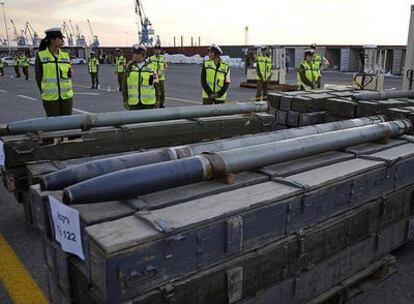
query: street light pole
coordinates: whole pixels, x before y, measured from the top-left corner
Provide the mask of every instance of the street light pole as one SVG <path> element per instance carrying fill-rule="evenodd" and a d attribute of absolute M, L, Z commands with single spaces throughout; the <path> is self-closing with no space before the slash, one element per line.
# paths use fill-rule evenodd
<path fill-rule="evenodd" d="M 6 19 L 4 6 L 5 4 L 4 2 L 0 2 L 0 3 L 2 6 L 2 10 L 3 14 L 4 22 L 5 27 L 6 35 L 7 42 L 9 55 L 11 54 L 10 43 L 8 32 Z"/>

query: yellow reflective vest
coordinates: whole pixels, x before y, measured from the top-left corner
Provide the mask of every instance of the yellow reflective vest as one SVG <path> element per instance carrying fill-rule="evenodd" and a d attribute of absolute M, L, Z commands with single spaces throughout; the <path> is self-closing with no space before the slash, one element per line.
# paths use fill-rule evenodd
<path fill-rule="evenodd" d="M 28 67 L 29 65 L 29 60 L 27 56 L 26 55 L 22 55 L 24 56 L 21 56 L 18 58 L 20 66 L 24 67 Z"/>
<path fill-rule="evenodd" d="M 98 59 L 94 57 L 93 59 L 92 57 L 88 59 L 88 69 L 89 73 L 97 73 L 98 71 L 99 60 Z"/>
<path fill-rule="evenodd" d="M 154 105 L 156 102 L 156 94 L 154 84 L 154 71 L 151 66 L 151 65 L 147 63 L 140 68 L 135 64 L 132 65 L 130 71 L 128 71 L 127 79 L 128 105 L 136 105 L 140 103 L 144 105 Z"/>
<path fill-rule="evenodd" d="M 218 93 L 222 88 L 225 84 L 227 76 L 230 70 L 230 66 L 224 62 L 220 60 L 218 67 L 213 60 L 207 60 L 203 63 L 206 73 L 206 81 L 208 85 L 213 93 Z M 225 101 L 227 97 L 227 91 L 221 96 L 214 99 L 220 101 Z M 202 95 L 203 98 L 209 98 L 208 94 L 203 90 Z"/>
<path fill-rule="evenodd" d="M 122 55 L 120 56 L 115 57 L 115 72 L 119 73 L 123 73 L 124 72 L 124 68 L 126 63 L 126 58 Z"/>
<path fill-rule="evenodd" d="M 317 69 L 316 73 L 315 71 L 315 75 L 318 79 L 321 75 L 321 71 L 323 66 L 323 58 L 321 54 L 319 53 L 314 53 L 313 58 L 313 63 Z"/>
<path fill-rule="evenodd" d="M 73 97 L 72 80 L 69 78 L 71 65 L 69 54 L 61 50 L 60 49 L 58 57 L 56 57 L 47 49 L 38 52 L 37 55 L 39 58 L 42 65 L 43 76 L 41 83 L 41 96 L 44 101 L 56 101 L 60 98 L 65 100 Z"/>
<path fill-rule="evenodd" d="M 316 72 L 318 71 L 318 67 L 313 62 L 309 63 L 305 60 L 301 63 L 301 64 L 297 73 L 297 80 L 299 88 L 299 90 L 310 90 L 314 89 L 303 81 L 300 75 L 300 71 L 304 70 L 304 75 L 306 79 L 310 82 L 315 82 L 317 81 Z"/>
<path fill-rule="evenodd" d="M 158 79 L 161 81 L 165 80 L 165 59 L 164 55 L 159 55 L 159 57 L 155 56 L 157 55 L 153 55 L 149 58 L 150 62 L 150 63 L 153 69 L 157 74 L 158 75 Z"/>
<path fill-rule="evenodd" d="M 263 80 L 265 81 L 269 80 L 271 76 L 272 66 L 272 62 L 271 57 L 267 56 L 257 56 L 256 59 L 257 71 L 263 76 Z M 260 80 L 260 78 L 258 74 L 257 76 L 257 80 Z"/>
<path fill-rule="evenodd" d="M 15 56 L 13 58 L 13 62 L 14 66 L 19 66 L 20 64 L 19 57 Z"/>

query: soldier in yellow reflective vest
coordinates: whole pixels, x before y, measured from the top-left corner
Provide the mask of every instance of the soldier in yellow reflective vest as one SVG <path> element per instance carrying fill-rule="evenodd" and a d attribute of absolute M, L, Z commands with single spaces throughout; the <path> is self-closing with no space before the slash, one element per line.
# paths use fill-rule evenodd
<path fill-rule="evenodd" d="M 116 72 L 119 87 L 118 91 L 121 91 L 122 89 L 122 83 L 124 75 L 124 73 L 126 65 L 126 59 L 123 55 L 123 52 L 118 47 L 115 52 L 114 64 L 115 66 L 115 74 Z"/>
<path fill-rule="evenodd" d="M 313 56 L 313 61 L 314 65 L 318 70 L 316 74 L 317 78 L 316 80 L 317 88 L 321 88 L 322 76 L 322 70 L 327 67 L 329 66 L 329 62 L 321 53 L 317 52 L 316 47 L 317 49 L 317 45 L 315 43 L 310 46 L 310 49 L 314 51 Z"/>
<path fill-rule="evenodd" d="M 1 56 L 0 59 L 0 76 L 4 76 L 4 66 Z"/>
<path fill-rule="evenodd" d="M 318 69 L 317 65 L 313 61 L 313 57 L 314 51 L 310 49 L 304 51 L 304 59 L 300 65 L 297 73 L 298 89 L 301 90 L 312 90 L 317 88 L 317 83 L 316 83 L 318 75 Z"/>
<path fill-rule="evenodd" d="M 230 82 L 230 66 L 226 63 L 221 60 L 220 56 L 223 53 L 220 47 L 212 43 L 208 49 L 208 55 L 209 59 L 203 62 L 203 66 L 201 76 L 201 83 L 203 90 L 202 92 L 203 104 L 216 104 L 225 103 Z"/>
<path fill-rule="evenodd" d="M 145 61 L 147 50 L 145 46 L 136 44 L 132 48 L 133 60 L 128 63 L 124 75 L 122 91 L 124 107 L 129 110 L 152 109 L 159 106 L 156 99 L 156 87 L 158 84 L 158 77 L 151 64 Z"/>
<path fill-rule="evenodd" d="M 91 51 L 93 52 L 90 52 L 90 56 L 88 60 L 88 72 L 90 73 L 91 77 L 92 84 L 91 89 L 98 89 L 99 83 L 99 79 L 98 75 L 99 71 L 99 61 L 97 57 L 96 59 L 95 52 Z"/>
<path fill-rule="evenodd" d="M 261 52 L 256 56 L 257 88 L 256 96 L 256 100 L 260 100 L 267 99 L 268 87 L 272 72 L 272 61 L 269 50 L 268 46 L 263 46 Z"/>
<path fill-rule="evenodd" d="M 21 77 L 20 72 L 20 63 L 18 54 L 15 54 L 13 58 L 13 63 L 16 76 L 16 78 L 20 78 Z"/>
<path fill-rule="evenodd" d="M 72 74 L 72 68 L 69 54 L 60 49 L 64 46 L 64 37 L 60 28 L 51 28 L 45 31 L 46 37 L 40 42 L 39 50 L 36 55 L 35 66 L 35 74 L 36 82 L 40 90 L 44 108 L 47 116 L 59 116 L 72 114 L 73 101 Z"/>
<path fill-rule="evenodd" d="M 165 80 L 165 71 L 167 67 L 167 63 L 165 61 L 165 57 L 161 53 L 161 46 L 158 42 L 154 47 L 154 54 L 149 58 L 149 62 L 150 62 L 153 69 L 157 74 L 158 76 L 158 85 L 156 86 L 157 90 L 156 94 L 157 98 L 157 102 L 159 103 L 160 107 L 160 108 L 164 108 L 165 98 L 165 88 L 164 84 Z"/>
<path fill-rule="evenodd" d="M 29 60 L 26 54 L 24 53 L 22 53 L 19 58 L 19 63 L 22 68 L 23 73 L 25 76 L 25 80 L 28 80 L 29 76 Z"/>

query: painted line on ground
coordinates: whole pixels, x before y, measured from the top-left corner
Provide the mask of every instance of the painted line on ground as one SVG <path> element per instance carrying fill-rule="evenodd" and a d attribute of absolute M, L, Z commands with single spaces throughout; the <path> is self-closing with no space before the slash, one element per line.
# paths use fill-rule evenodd
<path fill-rule="evenodd" d="M 105 89 L 101 87 L 100 87 L 96 90 L 107 92 L 118 92 L 118 90 L 116 89 L 111 89 L 110 85 L 109 87 L 108 85 L 107 89 Z M 77 87 L 88 89 L 92 89 L 88 86 L 83 85 L 75 84 L 72 86 Z"/>
<path fill-rule="evenodd" d="M 20 260 L 16 255 L 12 247 L 8 243 L 4 237 L 0 233 L 0 280 L 5 288 L 12 301 L 15 303 L 38 303 L 36 304 L 48 303 L 46 296 L 44 294 Z"/>
<path fill-rule="evenodd" d="M 75 108 L 71 109 L 75 112 L 78 112 L 84 114 L 93 114 L 93 113 L 82 110 L 80 109 Z"/>
<path fill-rule="evenodd" d="M 8 93 L 7 92 L 6 90 L 1 90 L 0 88 L 0 92 Z"/>
<path fill-rule="evenodd" d="M 75 92 L 74 95 L 90 95 L 97 96 L 102 94 L 100 93 L 94 93 L 90 92 L 92 93 L 84 92 L 80 92 L 82 93 Z"/>
<path fill-rule="evenodd" d="M 192 100 L 183 99 L 179 98 L 175 98 L 167 96 L 164 98 L 167 99 L 174 101 L 178 101 L 192 104 L 201 104 L 201 100 L 200 102 Z"/>
<path fill-rule="evenodd" d="M 35 98 L 24 95 L 19 95 L 21 94 L 17 95 L 18 96 L 22 98 L 28 99 L 34 101 L 38 100 Z"/>

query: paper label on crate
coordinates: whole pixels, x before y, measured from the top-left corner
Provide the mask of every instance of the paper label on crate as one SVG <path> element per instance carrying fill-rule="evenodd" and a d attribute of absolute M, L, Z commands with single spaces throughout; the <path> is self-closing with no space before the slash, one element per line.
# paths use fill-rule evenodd
<path fill-rule="evenodd" d="M 76 255 L 83 260 L 85 259 L 83 251 L 80 226 L 80 221 L 79 214 L 78 210 L 72 208 L 62 203 L 55 198 L 49 195 L 49 202 L 51 214 L 52 216 L 55 234 L 55 240 L 59 243 L 61 247 L 65 252 L 70 253 Z"/>
<path fill-rule="evenodd" d="M 4 148 L 4 144 L 0 139 L 0 169 L 3 168 L 5 168 L 5 157 Z"/>

